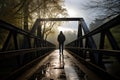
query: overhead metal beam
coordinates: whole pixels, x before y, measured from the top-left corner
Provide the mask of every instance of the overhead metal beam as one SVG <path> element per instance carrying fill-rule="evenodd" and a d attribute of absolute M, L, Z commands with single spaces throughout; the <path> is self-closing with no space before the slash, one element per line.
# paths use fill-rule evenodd
<path fill-rule="evenodd" d="M 83 18 L 39 18 L 41 19 L 37 19 L 40 21 L 79 21 Z"/>

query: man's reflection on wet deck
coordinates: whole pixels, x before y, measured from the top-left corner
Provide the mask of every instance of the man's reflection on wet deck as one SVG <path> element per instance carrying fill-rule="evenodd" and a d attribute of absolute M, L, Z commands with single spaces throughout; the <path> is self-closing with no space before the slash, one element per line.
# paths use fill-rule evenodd
<path fill-rule="evenodd" d="M 64 55 L 62 54 L 60 55 L 59 56 L 59 60 L 60 68 L 64 69 Z"/>

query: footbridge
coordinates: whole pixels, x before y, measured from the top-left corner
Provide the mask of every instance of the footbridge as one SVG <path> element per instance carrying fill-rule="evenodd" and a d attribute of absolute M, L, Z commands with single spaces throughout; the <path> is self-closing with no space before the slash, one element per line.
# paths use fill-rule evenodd
<path fill-rule="evenodd" d="M 1 20 L 0 21 L 0 31 L 5 33 L 1 36 L 4 36 L 4 41 L 2 41 L 2 37 L 1 39 L 0 45 L 1 43 L 0 56 L 0 80 L 120 80 L 120 68 L 119 70 L 120 62 L 120 49 L 118 44 L 116 40 L 113 35 L 111 31 L 111 29 L 116 27 L 120 27 L 120 14 L 112 19 L 102 24 L 97 28 L 91 31 L 90 31 L 85 22 L 83 18 L 47 18 L 37 19 L 34 24 L 31 30 L 30 31 L 26 31 Z M 59 55 L 59 51 L 53 43 L 47 41 L 42 39 L 42 35 L 41 30 L 42 30 L 40 22 L 42 21 L 77 21 L 78 23 L 78 28 L 77 39 L 71 42 L 66 45 L 64 50 L 63 55 Z M 111 47 L 111 49 L 106 49 L 105 46 L 106 40 L 105 42 L 106 37 L 109 42 L 109 44 Z M 95 39 L 94 36 L 97 35 L 98 33 L 100 37 L 99 39 Z M 116 70 L 116 73 L 112 73 L 111 71 L 113 71 Z M 95 40 L 97 40 L 98 45 L 97 46 Z"/>

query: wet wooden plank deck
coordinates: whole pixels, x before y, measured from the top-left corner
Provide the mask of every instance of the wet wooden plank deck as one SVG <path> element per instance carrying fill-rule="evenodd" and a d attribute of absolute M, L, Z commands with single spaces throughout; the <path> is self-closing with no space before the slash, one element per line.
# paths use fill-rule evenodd
<path fill-rule="evenodd" d="M 80 80 L 76 71 L 77 69 L 74 63 L 74 60 L 73 62 L 69 56 L 68 57 L 68 53 L 65 49 L 63 54 L 63 56 L 59 54 L 59 50 L 57 50 L 59 49 L 55 50 L 41 61 L 40 62 L 40 63 L 36 65 L 32 68 L 29 70 L 18 79 L 21 80 Z M 34 76 L 33 74 L 34 72 Z"/>
<path fill-rule="evenodd" d="M 95 78 L 96 80 L 100 80 L 99 79 L 94 77 L 94 73 L 90 72 L 92 71 L 86 69 L 84 65 L 82 67 L 82 64 L 81 64 L 76 60 L 71 57 L 73 56 L 69 54 L 69 51 L 68 53 L 65 49 L 63 53 L 64 55 L 65 56 L 61 56 L 59 53 L 59 50 L 57 49 L 55 50 L 46 57 L 33 67 L 23 74 L 23 75 L 18 78 L 18 80 L 91 80 L 91 78 L 87 75 L 93 76 L 93 80 Z M 85 68 L 83 69 L 78 68 L 78 66 L 79 64 L 81 68 Z M 87 72 L 88 71 L 88 74 L 84 74 Z M 86 72 L 83 72 L 83 70 L 86 71 Z"/>
<path fill-rule="evenodd" d="M 44 68 L 42 68 L 42 75 L 44 76 L 41 76 L 41 74 L 39 75 L 39 71 L 37 75 L 39 76 L 33 77 L 36 78 L 36 80 L 79 80 L 79 78 L 76 72 L 76 70 L 74 66 L 75 66 L 73 62 L 67 54 L 67 51 L 64 50 L 64 54 L 62 55 L 59 54 L 59 50 L 56 50 L 52 52 L 51 55 L 48 56 L 50 56 L 48 60 L 44 65 Z"/>

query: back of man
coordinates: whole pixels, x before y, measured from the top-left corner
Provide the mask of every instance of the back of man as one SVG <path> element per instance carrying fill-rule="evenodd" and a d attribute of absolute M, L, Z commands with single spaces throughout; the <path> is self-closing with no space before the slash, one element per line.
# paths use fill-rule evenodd
<path fill-rule="evenodd" d="M 59 51 L 61 54 L 61 51 L 63 55 L 63 50 L 65 38 L 64 34 L 63 34 L 61 30 L 60 33 L 58 36 L 59 47 Z"/>
<path fill-rule="evenodd" d="M 58 42 L 60 43 L 64 43 L 65 39 L 65 37 L 61 31 L 60 34 L 58 36 Z"/>

